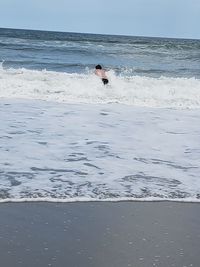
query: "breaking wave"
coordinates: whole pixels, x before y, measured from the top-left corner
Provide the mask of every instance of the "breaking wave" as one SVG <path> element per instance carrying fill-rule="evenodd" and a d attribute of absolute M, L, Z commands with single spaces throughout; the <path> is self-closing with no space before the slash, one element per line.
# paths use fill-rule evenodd
<path fill-rule="evenodd" d="M 136 106 L 174 108 L 200 108 L 200 80 L 195 78 L 180 78 L 164 77 L 156 78 L 140 76 L 134 76 L 116 75 L 113 71 L 109 71 L 108 74 L 110 82 L 108 86 L 103 86 L 101 80 L 88 70 L 86 74 L 73 73 L 73 74 L 43 70 L 41 71 L 37 70 L 19 69 L 4 69 L 1 63 L 0 70 L 0 97 L 9 98 L 39 99 L 43 100 L 60 102 L 75 103 L 90 103 L 94 104 L 101 103 L 118 103 Z"/>

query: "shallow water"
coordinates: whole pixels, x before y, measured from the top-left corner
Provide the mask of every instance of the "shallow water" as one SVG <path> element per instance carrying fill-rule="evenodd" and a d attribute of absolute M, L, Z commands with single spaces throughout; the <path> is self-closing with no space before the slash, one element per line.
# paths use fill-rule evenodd
<path fill-rule="evenodd" d="M 4 119 L 0 126 L 0 135 L 1 145 L 0 156 L 1 160 L 0 167 L 0 181 L 1 185 L 0 194 L 1 201 L 14 200 L 43 200 L 55 201 L 108 200 L 124 200 L 128 199 L 153 200 L 166 199 L 170 200 L 199 201 L 200 197 L 200 185 L 199 180 L 200 166 L 199 162 L 200 152 L 199 126 L 200 110 L 181 110 L 138 108 L 116 104 L 104 105 L 64 104 L 40 101 L 30 101 L 5 99 L 0 101 L 0 109 L 1 115 Z"/>

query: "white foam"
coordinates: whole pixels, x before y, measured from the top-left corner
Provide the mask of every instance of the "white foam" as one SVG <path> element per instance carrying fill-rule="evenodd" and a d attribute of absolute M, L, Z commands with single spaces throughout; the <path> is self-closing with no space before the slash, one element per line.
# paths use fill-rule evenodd
<path fill-rule="evenodd" d="M 15 201 L 43 201 L 62 202 L 85 201 L 124 201 L 128 200 L 151 201 L 171 200 L 176 201 L 199 202 L 200 198 L 200 182 L 199 178 L 200 168 L 200 145 L 199 130 L 200 110 L 185 110 L 142 108 L 134 108 L 130 106 L 116 104 L 106 105 L 61 104 L 44 101 L 27 101 L 6 99 L 0 101 L 0 112 L 3 119 L 0 125 L 0 139 L 1 143 L 0 158 L 0 202 Z"/>
<path fill-rule="evenodd" d="M 72 74 L 49 71 L 41 71 L 22 69 L 4 69 L 1 65 L 0 70 L 0 97 L 13 98 L 36 99 L 61 102 L 74 103 L 118 103 L 137 106 L 150 107 L 181 108 L 200 108 L 200 80 L 193 78 L 167 78 L 169 77 L 154 78 L 137 76 L 129 77 L 124 77 L 116 76 L 111 70 L 108 74 L 110 82 L 110 86 L 103 86 L 99 78 L 92 73 L 84 74 Z"/>
<path fill-rule="evenodd" d="M 41 202 L 60 203 L 65 203 L 84 202 L 124 202 L 128 201 L 141 202 L 166 202 L 164 201 L 173 202 L 193 203 L 200 203 L 200 199 L 190 198 L 173 199 L 165 198 L 155 198 L 151 197 L 143 198 L 125 197 L 121 198 L 108 198 L 104 199 L 94 198 L 81 197 L 67 198 L 47 198 L 43 197 L 45 198 L 14 198 L 0 199 L 0 203 L 13 203 L 32 202 Z"/>

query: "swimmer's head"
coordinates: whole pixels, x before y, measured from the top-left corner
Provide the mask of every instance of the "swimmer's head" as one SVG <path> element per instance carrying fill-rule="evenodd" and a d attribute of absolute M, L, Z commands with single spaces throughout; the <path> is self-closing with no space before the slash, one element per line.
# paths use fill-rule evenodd
<path fill-rule="evenodd" d="M 94 68 L 98 69 L 102 69 L 102 66 L 100 65 L 98 65 Z"/>

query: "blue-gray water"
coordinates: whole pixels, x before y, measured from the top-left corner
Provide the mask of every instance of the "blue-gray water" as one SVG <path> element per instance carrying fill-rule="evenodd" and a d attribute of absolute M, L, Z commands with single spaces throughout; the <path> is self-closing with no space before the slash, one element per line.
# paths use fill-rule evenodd
<path fill-rule="evenodd" d="M 200 78 L 200 40 L 169 39 L 163 38 L 134 37 L 128 36 L 97 35 L 93 34 L 69 33 L 40 31 L 5 29 L 0 29 L 0 61 L 4 61 L 3 68 L 20 68 L 35 69 L 39 70 L 43 69 L 57 71 L 72 73 L 84 73 L 95 66 L 95 64 L 100 63 L 109 69 L 113 69 L 116 74 L 135 75 L 155 77 L 165 76 L 170 77 L 191 77 Z"/>

